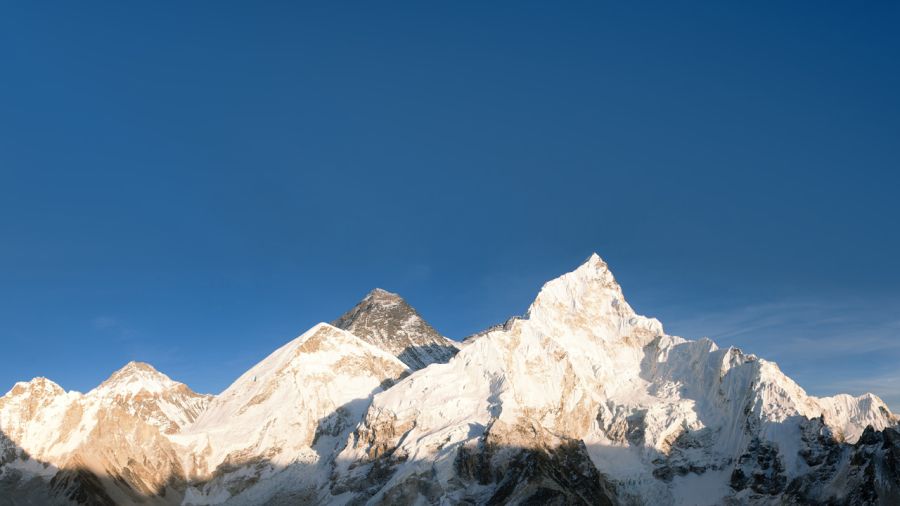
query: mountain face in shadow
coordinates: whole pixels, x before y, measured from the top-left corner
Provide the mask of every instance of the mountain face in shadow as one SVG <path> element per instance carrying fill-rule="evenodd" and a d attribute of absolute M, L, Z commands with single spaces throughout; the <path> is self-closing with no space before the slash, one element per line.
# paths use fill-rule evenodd
<path fill-rule="evenodd" d="M 596 254 L 575 270 L 545 284 L 526 315 L 473 336 L 459 351 L 429 326 L 399 296 L 376 290 L 333 325 L 319 324 L 269 355 L 216 397 L 199 395 L 145 364 L 130 363 L 88 394 L 68 392 L 44 377 L 18 384 L 0 399 L 0 505 L 63 504 L 473 504 L 900 504 L 900 433 L 897 419 L 876 396 L 812 398 L 773 363 L 734 348 L 720 349 L 709 339 L 694 341 L 666 335 L 659 321 L 635 314 L 605 263 Z"/>
<path fill-rule="evenodd" d="M 767 504 L 773 501 L 790 504 L 897 504 L 900 463 L 900 432 L 890 428 L 879 431 L 868 428 L 856 444 L 842 443 L 821 436 L 815 444 L 823 451 L 803 454 L 809 460 L 811 472 L 788 481 L 776 450 L 757 441 L 751 444 L 732 472 L 729 487 L 735 495 L 733 504 Z M 456 483 L 454 504 L 509 504 L 602 505 L 633 503 L 634 498 L 624 501 L 608 478 L 597 471 L 583 442 L 565 441 L 553 448 L 523 448 L 503 446 L 485 439 L 459 452 L 453 462 Z M 84 468 L 57 469 L 52 465 L 32 459 L 0 432 L 0 506 L 49 505 L 186 504 L 184 493 L 188 488 L 201 489 L 209 484 L 202 481 L 187 482 L 180 476 L 171 477 L 174 494 L 142 494 L 129 489 L 127 480 L 100 475 Z M 367 469 L 364 479 L 351 483 L 333 479 L 323 484 L 302 488 L 291 486 L 277 487 L 263 497 L 243 497 L 239 494 L 224 502 L 231 504 L 390 504 L 441 503 L 448 491 L 427 472 L 388 487 L 396 472 L 396 464 L 409 461 L 387 453 L 361 464 Z M 297 463 L 282 467 L 260 459 L 254 465 L 270 470 L 273 481 L 288 481 L 311 471 L 308 465 Z M 672 482 L 673 477 L 701 473 L 705 470 L 683 468 L 661 475 L 660 480 Z M 116 500 L 108 493 L 110 489 L 121 491 Z M 332 461 L 328 467 L 333 471 L 338 467 Z M 44 469 L 43 475 L 36 475 L 35 469 Z M 830 496 L 821 491 L 832 488 Z M 231 471 L 223 466 L 222 474 Z M 894 481 L 879 479 L 886 476 Z"/>

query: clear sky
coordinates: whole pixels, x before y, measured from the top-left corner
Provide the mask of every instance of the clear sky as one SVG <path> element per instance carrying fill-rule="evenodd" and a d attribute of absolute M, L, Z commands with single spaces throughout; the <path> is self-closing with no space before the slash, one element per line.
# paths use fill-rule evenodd
<path fill-rule="evenodd" d="M 692 338 L 706 336 L 776 361 L 813 394 L 874 391 L 900 411 L 900 91 L 900 5 L 896 2 L 517 2 L 337 3 L 279 2 L 3 3 L 0 16 L 0 390 L 42 374 L 70 389 L 88 390 L 131 359 L 146 361 L 200 391 L 219 392 L 251 365 L 316 322 L 333 320 L 375 286 L 401 293 L 441 332 L 457 339 L 525 310 L 543 282 L 573 268 L 594 250 L 609 262 L 636 311 L 661 319 L 669 332 Z"/>

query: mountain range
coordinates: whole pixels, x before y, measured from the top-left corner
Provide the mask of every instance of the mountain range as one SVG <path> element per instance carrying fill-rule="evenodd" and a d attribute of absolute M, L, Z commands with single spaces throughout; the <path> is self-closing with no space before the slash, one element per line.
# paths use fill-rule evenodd
<path fill-rule="evenodd" d="M 900 504 L 900 421 L 876 395 L 811 397 L 773 363 L 736 348 L 719 349 L 710 339 L 689 340 L 666 334 L 659 321 L 636 314 L 604 261 L 594 254 L 577 269 L 545 284 L 525 314 L 456 343 L 440 334 L 397 294 L 377 289 L 331 324 L 321 322 L 264 358 L 217 396 L 199 394 L 144 363 L 131 362 L 89 393 L 67 391 L 45 377 L 15 384 L 0 400 L 0 505 L 225 504 L 472 504 L 667 504 L 690 505 L 723 504 Z"/>

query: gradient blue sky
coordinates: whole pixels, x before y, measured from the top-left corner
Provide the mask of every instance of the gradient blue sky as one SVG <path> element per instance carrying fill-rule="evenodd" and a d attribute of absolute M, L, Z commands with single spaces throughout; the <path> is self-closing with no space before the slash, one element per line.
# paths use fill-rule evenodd
<path fill-rule="evenodd" d="M 525 310 L 543 282 L 565 272 L 596 251 L 609 262 L 637 311 L 660 318 L 672 334 L 713 339 L 774 360 L 813 394 L 874 391 L 900 410 L 900 197 L 900 5 L 896 2 L 715 2 L 578 3 L 330 3 L 322 7 L 283 2 L 4 3 L 0 15 L 0 391 L 36 375 L 48 376 L 69 389 L 88 390 L 130 359 L 144 360 L 200 391 L 217 392 L 258 360 L 320 320 L 331 321 L 376 285 L 400 293 L 442 332 L 457 339 Z"/>

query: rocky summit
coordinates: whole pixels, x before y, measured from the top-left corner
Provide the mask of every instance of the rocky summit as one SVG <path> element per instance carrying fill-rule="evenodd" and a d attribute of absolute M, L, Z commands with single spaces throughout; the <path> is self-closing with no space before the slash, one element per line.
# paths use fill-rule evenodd
<path fill-rule="evenodd" d="M 130 363 L 88 394 L 69 392 L 44 377 L 14 385 L 0 400 L 0 505 L 53 504 L 182 504 L 187 505 L 324 504 L 347 505 L 429 504 L 768 505 L 795 504 L 900 505 L 900 420 L 874 395 L 813 398 L 771 362 L 736 348 L 721 349 L 710 339 L 690 340 L 666 334 L 660 322 L 635 313 L 605 262 L 594 254 L 577 269 L 545 284 L 525 315 L 470 337 L 462 347 L 442 336 L 399 296 L 377 288 L 332 324 L 320 323 L 272 353 L 217 396 L 200 395 L 144 363 Z"/>
<path fill-rule="evenodd" d="M 454 342 L 440 334 L 420 316 L 418 312 L 397 294 L 377 288 L 372 291 L 354 307 L 332 323 L 336 327 L 343 329 L 359 337 L 365 341 L 392 353 L 413 370 L 421 369 L 433 363 L 447 362 L 458 350 Z"/>

